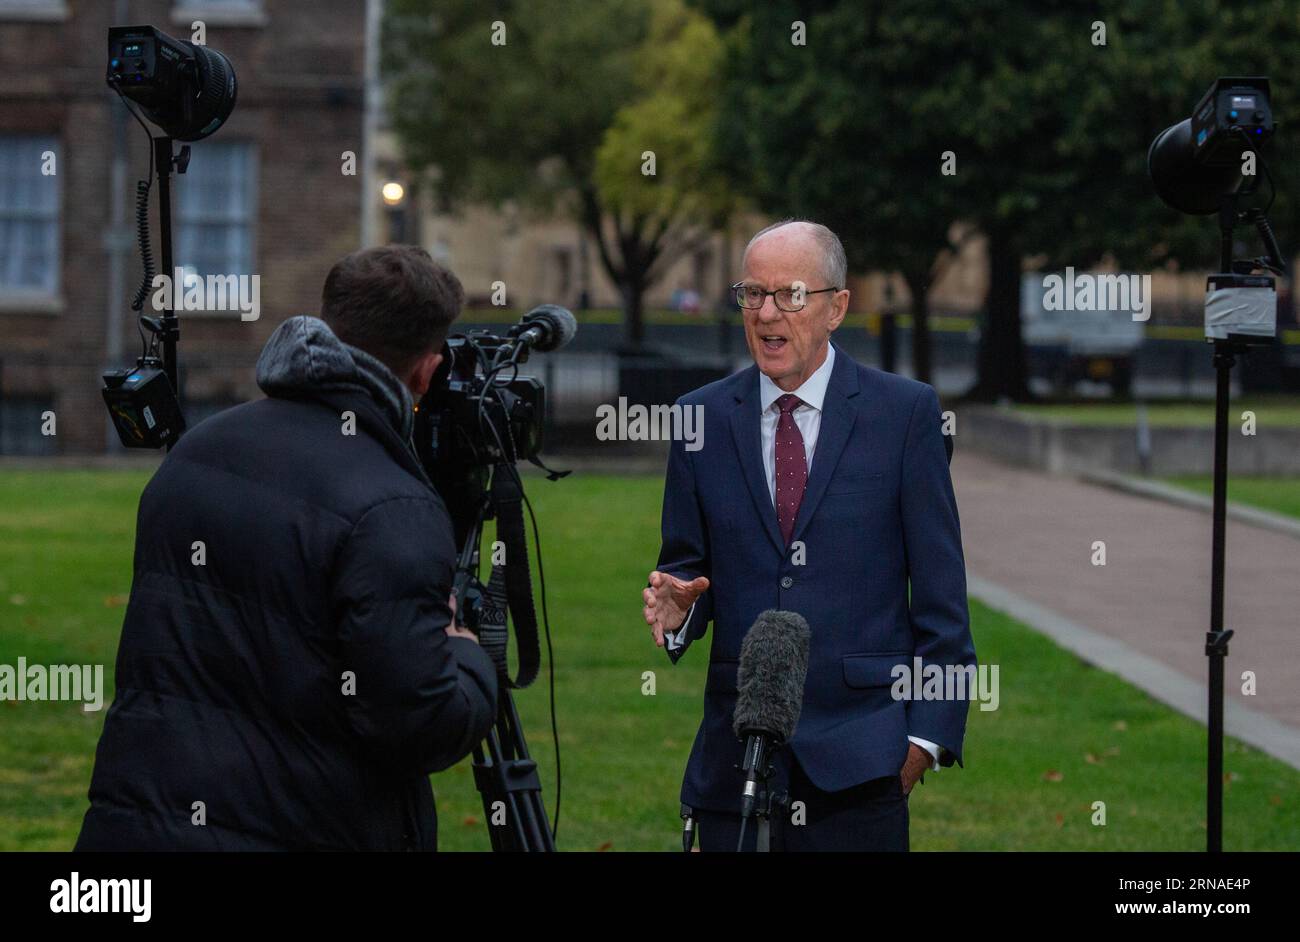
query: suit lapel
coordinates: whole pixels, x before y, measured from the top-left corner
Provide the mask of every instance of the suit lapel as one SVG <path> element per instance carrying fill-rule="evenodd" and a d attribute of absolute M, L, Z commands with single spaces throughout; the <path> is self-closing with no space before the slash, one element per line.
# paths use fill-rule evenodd
<path fill-rule="evenodd" d="M 827 488 L 842 453 L 852 433 L 858 411 L 854 400 L 859 390 L 856 364 L 837 346 L 834 366 L 823 404 L 821 422 L 813 457 L 812 468 L 794 527 L 792 541 L 797 540 L 813 516 Z"/>
<path fill-rule="evenodd" d="M 735 394 L 738 402 L 731 415 L 731 427 L 745 481 L 759 517 L 770 539 L 778 551 L 784 551 L 777 515 L 769 493 L 761 446 L 760 401 L 757 366 L 753 366 L 743 372 Z"/>

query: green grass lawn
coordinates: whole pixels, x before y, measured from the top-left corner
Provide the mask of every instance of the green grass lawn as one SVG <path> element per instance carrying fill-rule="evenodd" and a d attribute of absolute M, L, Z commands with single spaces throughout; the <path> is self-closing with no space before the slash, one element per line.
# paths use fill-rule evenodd
<path fill-rule="evenodd" d="M 1027 417 L 1074 425 L 1134 427 L 1137 420 L 1137 405 L 1132 402 L 1103 400 L 1091 402 L 1017 404 L 1009 408 Z M 1242 411 L 1254 411 L 1258 426 L 1285 427 L 1300 426 L 1300 397 L 1284 395 L 1256 395 L 1233 400 L 1230 406 L 1230 420 L 1240 424 Z M 1154 427 L 1212 427 L 1214 423 L 1214 401 L 1158 400 L 1146 403 L 1148 421 Z"/>
<path fill-rule="evenodd" d="M 1083 664 L 1036 633 L 973 601 L 971 621 L 981 662 L 1000 664 L 1001 704 L 996 712 L 971 711 L 964 768 L 929 774 L 911 800 L 913 848 L 927 850 L 1195 850 L 1204 848 L 1204 730 L 1115 678 Z M 701 709 L 706 646 L 697 647 L 675 668 L 650 642 L 640 616 L 639 592 L 657 551 L 661 481 L 651 478 L 584 477 L 551 484 L 535 477 L 529 486 L 541 525 L 555 644 L 557 696 L 565 781 L 559 847 L 570 850 L 672 850 L 679 847 L 678 788 Z M 104 663 L 110 675 L 130 576 L 135 504 L 146 477 L 138 472 L 0 472 L 0 663 Z M 76 704 L 2 702 L 0 706 L 0 849 L 69 849 L 79 829 L 102 713 L 85 715 Z M 1294 849 L 1300 845 L 1300 772 L 1229 739 L 1226 758 L 1225 845 L 1228 849 Z M 467 763 L 434 777 L 443 849 L 488 849 L 483 814 Z M 554 802 L 554 766 L 544 681 L 516 695 L 551 808 Z M 657 695 L 642 696 L 644 671 L 656 672 Z M 1106 804 L 1106 826 L 1089 823 L 1097 800 Z"/>
<path fill-rule="evenodd" d="M 1228 500 L 1281 514 L 1300 517 L 1300 477 L 1234 477 L 1229 475 L 1227 493 Z M 1167 483 L 1182 487 L 1207 496 L 1213 496 L 1213 477 L 1209 475 L 1169 476 Z"/>

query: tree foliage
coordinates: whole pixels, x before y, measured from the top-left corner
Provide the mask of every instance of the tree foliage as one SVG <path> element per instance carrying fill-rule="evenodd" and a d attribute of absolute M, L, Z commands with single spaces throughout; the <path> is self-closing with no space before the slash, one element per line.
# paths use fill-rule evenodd
<path fill-rule="evenodd" d="M 594 5 L 566 0 L 524 0 L 487 5 L 471 0 L 392 0 L 384 35 L 393 121 L 409 165 L 426 173 L 441 202 L 450 208 L 473 200 L 496 204 L 512 201 L 547 212 L 566 212 L 582 225 L 598 252 L 602 265 L 623 294 L 629 347 L 643 341 L 642 296 L 673 261 L 699 244 L 731 207 L 712 148 L 721 43 L 710 21 L 677 0 L 606 0 Z M 654 175 L 643 173 L 646 151 L 654 154 Z"/>
<path fill-rule="evenodd" d="M 969 222 L 989 240 L 990 287 L 983 314 L 976 397 L 1028 396 L 1020 329 L 1019 282 L 1025 258 L 1044 266 L 1085 268 L 1106 260 L 1139 271 L 1162 265 L 1195 269 L 1212 264 L 1216 243 L 1213 221 L 1185 219 L 1155 198 L 1146 173 L 1146 151 L 1156 132 L 1190 114 L 1197 99 L 1219 75 L 1273 75 L 1275 111 L 1285 119 L 1290 97 L 1282 86 L 1300 48 L 1300 17 L 1286 0 L 1231 6 L 1207 0 L 1111 0 L 1085 5 L 1049 0 L 882 0 L 868 5 L 846 0 L 776 0 L 754 9 L 731 0 L 696 0 L 728 33 L 720 143 L 736 182 L 770 214 L 807 215 L 840 231 L 855 269 L 897 271 L 923 291 L 950 250 L 951 222 Z M 1280 193 L 1273 215 L 1278 228 L 1294 233 L 1297 209 L 1291 169 L 1276 156 L 1271 163 Z M 1285 126 L 1271 152 L 1285 154 L 1294 139 Z M 792 23 L 805 23 L 807 46 L 792 44 Z M 941 175 L 941 154 L 955 155 L 957 174 Z"/>

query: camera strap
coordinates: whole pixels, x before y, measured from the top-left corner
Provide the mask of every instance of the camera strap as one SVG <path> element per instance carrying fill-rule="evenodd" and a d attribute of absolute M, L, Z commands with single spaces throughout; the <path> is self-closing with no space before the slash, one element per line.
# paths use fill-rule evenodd
<path fill-rule="evenodd" d="M 572 473 L 570 470 L 557 471 L 547 466 L 538 457 L 534 456 L 528 459 L 533 465 L 546 473 L 548 480 L 555 481 L 562 479 Z"/>
<path fill-rule="evenodd" d="M 532 593 L 522 507 L 522 492 L 516 475 L 498 467 L 492 475 L 491 498 L 496 514 L 497 537 L 504 545 L 506 563 L 494 565 L 487 590 L 488 594 L 500 593 L 503 589 L 515 630 L 518 666 L 515 678 L 511 681 L 502 656 L 503 676 L 512 688 L 528 687 L 536 679 L 540 666 L 540 653 L 536 614 Z"/>

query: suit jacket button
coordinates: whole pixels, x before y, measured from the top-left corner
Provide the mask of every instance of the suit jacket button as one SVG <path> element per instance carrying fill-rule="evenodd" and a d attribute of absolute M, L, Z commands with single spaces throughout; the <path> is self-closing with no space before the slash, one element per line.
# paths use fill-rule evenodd
<path fill-rule="evenodd" d="M 780 581 L 780 586 L 784 589 L 788 589 L 792 587 L 794 583 L 793 577 L 785 576 Z"/>

